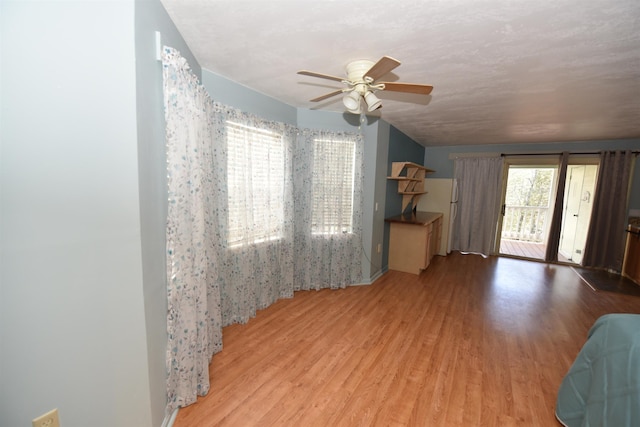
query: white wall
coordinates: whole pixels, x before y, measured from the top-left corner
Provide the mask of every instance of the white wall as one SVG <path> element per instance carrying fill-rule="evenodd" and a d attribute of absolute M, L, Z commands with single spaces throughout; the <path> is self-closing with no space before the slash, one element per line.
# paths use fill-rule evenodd
<path fill-rule="evenodd" d="M 31 419 L 57 406 L 62 426 L 128 426 L 143 427 L 151 425 L 143 295 L 136 128 L 136 90 L 133 0 L 112 2 L 0 2 L 2 50 L 0 196 L 1 265 L 0 270 L 0 426 L 29 426 Z"/>

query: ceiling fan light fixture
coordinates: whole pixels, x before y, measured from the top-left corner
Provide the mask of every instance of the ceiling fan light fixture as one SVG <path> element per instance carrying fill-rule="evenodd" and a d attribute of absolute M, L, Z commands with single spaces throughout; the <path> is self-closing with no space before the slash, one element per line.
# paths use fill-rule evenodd
<path fill-rule="evenodd" d="M 391 91 L 424 95 L 429 95 L 434 87 L 430 85 L 411 83 L 377 81 L 400 65 L 399 61 L 388 56 L 384 56 L 376 62 L 365 60 L 359 60 L 348 63 L 346 67 L 347 77 L 340 77 L 301 69 L 298 74 L 331 80 L 339 81 L 349 87 L 335 90 L 334 91 L 310 100 L 312 102 L 319 102 L 337 95 L 343 93 L 343 104 L 350 113 L 359 114 L 365 108 L 369 113 L 382 107 L 382 101 L 373 93 L 377 91 Z M 362 98 L 367 106 L 363 107 Z"/>
<path fill-rule="evenodd" d="M 343 103 L 349 112 L 356 114 L 359 114 L 361 110 L 360 94 L 355 91 L 350 91 L 343 96 Z"/>
<path fill-rule="evenodd" d="M 377 109 L 382 107 L 382 103 L 380 99 L 371 91 L 367 91 L 364 96 L 365 100 L 366 103 L 368 107 L 368 111 L 371 112 Z"/>

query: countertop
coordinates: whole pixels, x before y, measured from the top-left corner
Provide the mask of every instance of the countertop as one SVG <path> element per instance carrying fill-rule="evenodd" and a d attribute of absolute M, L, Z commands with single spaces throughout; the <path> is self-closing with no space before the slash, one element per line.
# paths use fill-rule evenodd
<path fill-rule="evenodd" d="M 411 211 L 411 212 L 396 216 L 390 217 L 385 219 L 386 222 L 393 223 L 400 223 L 423 226 L 427 225 L 433 222 L 443 215 L 441 212 L 429 212 L 417 211 L 415 212 Z"/>

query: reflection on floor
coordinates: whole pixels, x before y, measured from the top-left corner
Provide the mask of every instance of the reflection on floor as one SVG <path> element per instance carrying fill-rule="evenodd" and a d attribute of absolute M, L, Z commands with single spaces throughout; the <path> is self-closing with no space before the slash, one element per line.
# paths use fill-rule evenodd
<path fill-rule="evenodd" d="M 640 297 L 640 285 L 638 285 L 631 280 L 618 274 L 611 273 L 601 270 L 573 267 L 573 268 L 580 276 L 586 284 L 595 291 L 602 291 L 618 293 Z"/>

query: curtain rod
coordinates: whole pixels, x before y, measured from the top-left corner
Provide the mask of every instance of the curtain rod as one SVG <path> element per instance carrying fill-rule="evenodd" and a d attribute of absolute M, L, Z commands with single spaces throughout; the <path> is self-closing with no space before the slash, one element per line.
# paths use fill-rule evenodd
<path fill-rule="evenodd" d="M 510 153 L 512 154 L 502 153 L 500 155 L 501 157 L 518 156 L 526 156 L 549 155 L 562 155 L 562 152 L 539 152 L 537 153 Z M 569 152 L 570 155 L 588 155 L 599 154 L 603 151 L 615 151 L 613 150 L 600 150 L 602 151 L 580 152 Z M 637 156 L 640 152 L 639 150 L 634 150 L 630 152 Z M 627 151 L 625 150 L 617 150 L 620 151 Z"/>

